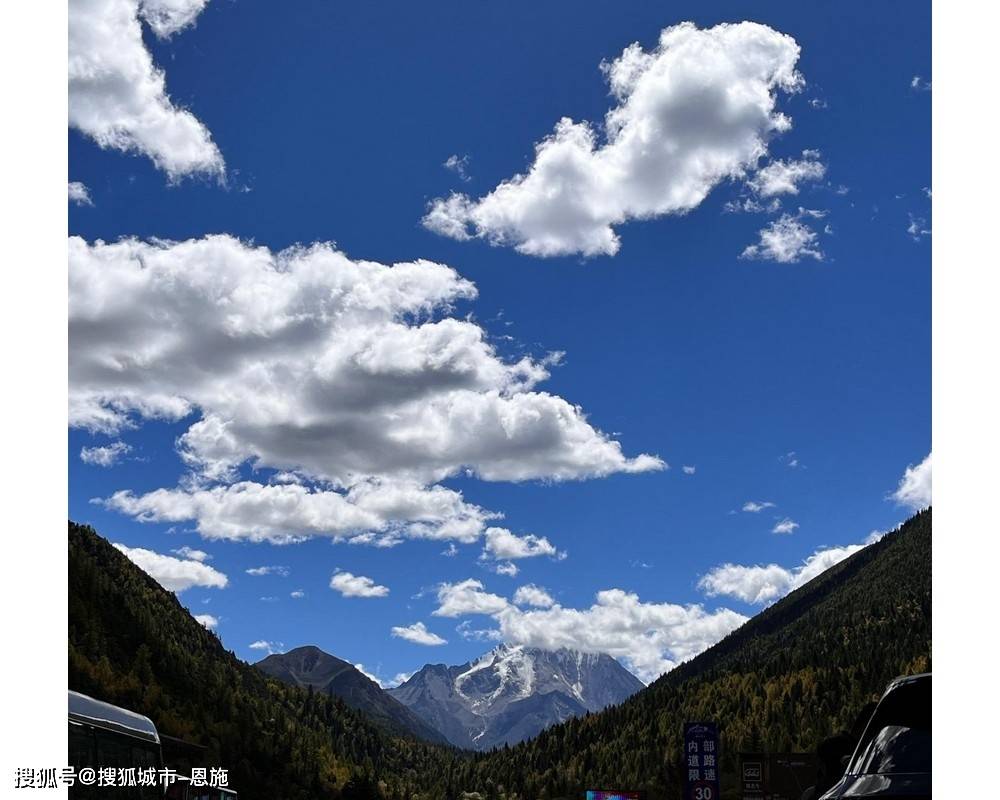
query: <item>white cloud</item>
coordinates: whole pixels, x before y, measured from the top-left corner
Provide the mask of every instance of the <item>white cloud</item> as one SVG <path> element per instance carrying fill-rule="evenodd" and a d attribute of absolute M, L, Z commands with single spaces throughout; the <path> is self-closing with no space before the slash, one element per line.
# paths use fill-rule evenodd
<path fill-rule="evenodd" d="M 723 210 L 728 213 L 776 213 L 781 209 L 782 205 L 781 200 L 776 197 L 765 203 L 763 203 L 755 197 L 742 196 L 736 199 L 728 201 L 723 205 Z"/>
<path fill-rule="evenodd" d="M 282 577 L 287 577 L 290 573 L 289 567 L 278 565 L 266 565 L 247 569 L 246 568 L 245 573 L 252 576 L 259 576 L 276 575 Z"/>
<path fill-rule="evenodd" d="M 352 665 L 367 678 L 375 683 L 381 688 L 386 688 L 381 679 L 376 675 L 365 670 L 363 663 L 358 662 Z"/>
<path fill-rule="evenodd" d="M 805 150 L 801 160 L 775 160 L 758 170 L 747 183 L 761 198 L 769 198 L 783 194 L 799 194 L 799 184 L 822 179 L 826 173 L 826 166 L 819 160 L 820 155 L 817 151 Z"/>
<path fill-rule="evenodd" d="M 896 503 L 915 511 L 921 510 L 930 506 L 932 499 L 932 452 L 918 465 L 908 465 L 897 487 L 892 496 Z"/>
<path fill-rule="evenodd" d="M 392 679 L 385 682 L 385 688 L 393 688 L 404 683 L 411 678 L 414 672 L 398 672 Z"/>
<path fill-rule="evenodd" d="M 468 155 L 459 156 L 453 153 L 443 164 L 444 167 L 456 173 L 462 181 L 467 182 L 472 179 L 467 171 L 470 159 Z"/>
<path fill-rule="evenodd" d="M 638 43 L 628 46 L 616 60 L 601 65 L 617 103 L 608 111 L 602 127 L 562 118 L 551 135 L 536 145 L 534 160 L 526 174 L 515 175 L 478 200 L 459 194 L 432 202 L 423 222 L 430 230 L 459 240 L 477 237 L 535 256 L 616 254 L 621 243 L 613 228 L 629 220 L 684 213 L 698 206 L 715 185 L 728 178 L 742 178 L 767 152 L 767 140 L 790 127 L 790 119 L 775 109 L 778 91 L 795 92 L 804 84 L 795 69 L 800 48 L 792 38 L 761 24 L 746 22 L 700 30 L 690 22 L 663 29 L 657 47 L 646 53 Z"/>
<path fill-rule="evenodd" d="M 590 652 L 607 653 L 624 661 L 641 680 L 649 682 L 682 661 L 688 660 L 709 647 L 746 621 L 747 617 L 727 609 L 708 612 L 699 605 L 682 606 L 677 604 L 642 602 L 636 594 L 616 588 L 597 592 L 595 603 L 586 609 L 564 608 L 557 604 L 547 609 L 522 610 L 512 606 L 495 615 L 503 641 L 548 649 L 564 647 Z"/>
<path fill-rule="evenodd" d="M 432 614 L 436 616 L 455 617 L 471 614 L 494 614 L 509 608 L 509 603 L 505 598 L 485 591 L 482 582 L 474 579 L 467 579 L 457 583 L 444 583 L 437 589 L 437 597 L 439 606 Z"/>
<path fill-rule="evenodd" d="M 496 628 L 478 629 L 472 627 L 470 620 L 463 620 L 455 629 L 463 639 L 470 641 L 485 642 L 497 642 L 502 640 L 500 631 Z"/>
<path fill-rule="evenodd" d="M 496 515 L 464 502 L 460 493 L 440 486 L 424 487 L 415 484 L 382 482 L 360 484 L 345 492 L 288 484 L 267 485 L 249 481 L 241 481 L 230 485 L 207 487 L 189 486 L 173 489 L 160 489 L 138 496 L 128 491 L 121 491 L 102 501 L 105 506 L 136 518 L 142 522 L 176 522 L 193 519 L 200 534 L 207 539 L 241 539 L 287 543 L 317 536 L 327 536 L 339 541 L 388 546 L 399 543 L 401 535 L 416 538 L 475 541 L 485 529 L 487 521 Z"/>
<path fill-rule="evenodd" d="M 284 643 L 278 642 L 272 642 L 265 640 L 258 640 L 248 645 L 249 649 L 266 651 L 269 655 L 278 652 L 278 653 L 283 652 Z"/>
<path fill-rule="evenodd" d="M 800 565 L 793 568 L 786 568 L 776 564 L 749 566 L 727 563 L 715 568 L 700 579 L 698 586 L 709 596 L 730 596 L 751 604 L 766 604 L 774 601 L 803 585 L 831 567 L 878 539 L 871 536 L 862 544 L 817 550 Z"/>
<path fill-rule="evenodd" d="M 208 4 L 208 0 L 140 0 L 140 14 L 158 37 L 167 38 L 193 24 L 198 16 Z"/>
<path fill-rule="evenodd" d="M 800 465 L 800 461 L 795 451 L 791 451 L 777 459 L 781 462 L 785 464 L 790 468 L 798 468 Z"/>
<path fill-rule="evenodd" d="M 546 537 L 540 537 L 530 534 L 519 536 L 504 528 L 490 527 L 485 531 L 485 544 L 483 556 L 498 559 L 520 559 L 541 556 L 564 557 Z"/>
<path fill-rule="evenodd" d="M 193 615 L 195 620 L 209 630 L 213 630 L 217 628 L 219 621 L 217 618 L 210 614 L 200 614 L 198 615 Z"/>
<path fill-rule="evenodd" d="M 597 592 L 595 604 L 585 609 L 564 608 L 553 601 L 544 590 L 528 585 L 515 592 L 514 603 L 486 591 L 480 581 L 468 579 L 455 584 L 443 584 L 438 591 L 439 607 L 432 614 L 444 617 L 483 615 L 491 617 L 498 625 L 497 629 L 474 630 L 464 622 L 457 628 L 464 638 L 498 640 L 546 649 L 571 648 L 585 652 L 606 653 L 621 659 L 645 682 L 705 649 L 746 621 L 747 617 L 727 609 L 707 612 L 699 605 L 643 603 L 636 594 L 614 589 Z M 519 608 L 516 603 L 538 605 L 532 609 Z"/>
<path fill-rule="evenodd" d="M 391 632 L 392 636 L 404 639 L 413 643 L 428 646 L 436 646 L 446 644 L 446 640 L 428 630 L 423 622 L 418 622 L 406 627 L 398 626 L 392 627 Z"/>
<path fill-rule="evenodd" d="M 222 178 L 225 172 L 223 159 L 208 130 L 192 113 L 174 104 L 167 94 L 164 71 L 156 67 L 143 41 L 142 19 L 159 39 L 164 40 L 192 24 L 208 0 L 69 0 L 69 123 L 103 148 L 144 154 L 174 182 L 191 173 L 204 173 Z"/>
<path fill-rule="evenodd" d="M 330 588 L 336 590 L 346 597 L 376 598 L 388 596 L 390 589 L 386 586 L 376 584 L 371 578 L 364 576 L 356 576 L 349 572 L 339 571 L 332 576 L 330 583 Z"/>
<path fill-rule="evenodd" d="M 915 216 L 912 212 L 909 215 L 909 224 L 907 228 L 907 232 L 913 240 L 919 242 L 925 236 L 931 236 L 931 230 L 927 227 L 927 222 L 925 218 Z"/>
<path fill-rule="evenodd" d="M 524 606 L 525 605 L 543 608 L 547 608 L 552 606 L 556 603 L 544 588 L 532 584 L 528 584 L 518 588 L 514 594 L 513 601 L 516 605 Z"/>
<path fill-rule="evenodd" d="M 195 520 L 199 531 L 210 537 L 290 540 L 318 535 L 348 538 L 362 531 L 388 535 L 371 541 L 384 544 L 401 536 L 476 541 L 494 514 L 463 502 L 461 494 L 435 484 L 450 475 L 472 474 L 486 480 L 569 480 L 662 469 L 665 463 L 651 455 L 626 458 L 619 443 L 592 426 L 581 408 L 535 387 L 548 377 L 551 358 L 507 360 L 496 351 L 485 331 L 471 320 L 449 316 L 454 303 L 475 298 L 475 287 L 448 267 L 424 261 L 389 265 L 351 260 L 325 243 L 276 253 L 223 235 L 177 243 L 126 240 L 111 244 L 70 239 L 70 417 L 72 425 L 109 433 L 153 419 L 177 420 L 194 412 L 199 417 L 178 440 L 181 456 L 200 479 L 175 490 L 113 496 L 108 505 L 144 519 Z M 297 484 L 206 486 L 210 481 L 235 482 L 237 467 L 244 464 L 298 474 L 321 484 L 318 490 Z"/>
<path fill-rule="evenodd" d="M 799 209 L 799 213 L 794 215 L 786 213 L 759 231 L 759 242 L 746 247 L 740 257 L 749 260 L 766 260 L 781 263 L 796 263 L 805 258 L 812 258 L 819 261 L 824 260 L 824 255 L 820 248 L 817 233 L 803 221 L 806 216 L 823 216 L 823 212 Z"/>
<path fill-rule="evenodd" d="M 502 562 L 495 565 L 494 570 L 496 574 L 511 577 L 516 577 L 520 571 L 517 565 L 510 561 Z"/>
<path fill-rule="evenodd" d="M 682 472 L 687 475 L 692 475 L 696 473 L 696 467 L 692 466 L 684 465 L 682 468 Z"/>
<path fill-rule="evenodd" d="M 228 581 L 227 576 L 211 567 L 196 560 L 183 560 L 161 554 L 142 548 L 131 548 L 119 543 L 114 543 L 114 547 L 169 591 L 180 592 L 192 587 L 226 588 Z"/>
<path fill-rule="evenodd" d="M 109 467 L 113 466 L 132 450 L 131 446 L 121 441 L 116 441 L 109 445 L 103 446 L 83 447 L 80 452 L 80 457 L 83 462 L 94 466 Z"/>
<path fill-rule="evenodd" d="M 186 545 L 179 548 L 171 550 L 171 552 L 182 557 L 183 558 L 201 562 L 212 559 L 210 555 L 204 551 L 192 548 Z"/>
<path fill-rule="evenodd" d="M 300 599 L 305 596 L 305 592 L 301 590 L 295 590 L 290 593 L 290 597 L 294 599 Z"/>
<path fill-rule="evenodd" d="M 931 91 L 932 85 L 929 80 L 924 80 L 920 75 L 914 75 L 910 83 L 910 88 L 915 91 Z"/>
<path fill-rule="evenodd" d="M 87 186 L 81 182 L 73 181 L 68 183 L 68 200 L 79 206 L 93 206 L 93 202 Z"/>
<path fill-rule="evenodd" d="M 789 534 L 794 533 L 795 530 L 800 527 L 798 523 L 786 517 L 779 521 L 772 529 L 772 533 L 781 534 Z"/>
<path fill-rule="evenodd" d="M 758 513 L 765 509 L 775 507 L 775 503 L 768 501 L 761 502 L 751 501 L 747 501 L 742 507 L 742 511 L 752 513 Z"/>

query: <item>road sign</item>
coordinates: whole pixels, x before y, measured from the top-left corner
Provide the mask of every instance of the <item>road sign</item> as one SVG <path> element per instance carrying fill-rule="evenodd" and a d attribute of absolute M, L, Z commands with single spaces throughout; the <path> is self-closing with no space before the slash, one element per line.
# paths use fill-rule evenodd
<path fill-rule="evenodd" d="M 741 794 L 739 800 L 797 800 L 806 788 L 815 785 L 817 778 L 817 760 L 815 754 L 805 753 L 741 753 L 739 757 L 740 764 Z"/>
<path fill-rule="evenodd" d="M 719 800 L 720 753 L 718 739 L 718 732 L 716 724 L 711 722 L 687 722 L 684 727 L 684 742 L 683 765 L 686 789 L 685 796 L 686 800 Z"/>
<path fill-rule="evenodd" d="M 766 755 L 761 754 L 741 754 L 740 761 L 741 784 L 742 790 L 741 800 L 764 800 L 765 766 Z"/>

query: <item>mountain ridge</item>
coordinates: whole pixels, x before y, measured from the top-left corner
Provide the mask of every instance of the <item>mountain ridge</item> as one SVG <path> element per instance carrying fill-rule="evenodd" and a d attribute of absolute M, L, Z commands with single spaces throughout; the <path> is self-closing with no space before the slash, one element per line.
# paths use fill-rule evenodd
<path fill-rule="evenodd" d="M 291 685 L 341 698 L 348 706 L 366 714 L 392 732 L 417 737 L 436 744 L 449 744 L 447 738 L 350 663 L 326 652 L 314 645 L 306 645 L 281 653 L 273 653 L 253 665 L 263 673 Z"/>
<path fill-rule="evenodd" d="M 427 664 L 399 686 L 387 690 L 390 695 L 409 707 L 429 724 L 439 730 L 456 746 L 480 750 L 521 742 L 552 724 L 615 704 L 645 687 L 643 683 L 608 655 L 585 653 L 565 648 L 555 650 L 500 644 L 477 659 L 460 665 Z"/>

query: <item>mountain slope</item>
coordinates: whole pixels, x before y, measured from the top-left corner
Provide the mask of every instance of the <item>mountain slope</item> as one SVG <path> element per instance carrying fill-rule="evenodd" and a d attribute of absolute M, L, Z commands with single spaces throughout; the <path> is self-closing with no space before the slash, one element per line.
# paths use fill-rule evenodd
<path fill-rule="evenodd" d="M 719 722 L 722 744 L 723 796 L 733 799 L 739 751 L 813 751 L 821 740 L 850 727 L 861 708 L 880 693 L 894 676 L 931 670 L 931 510 L 926 510 L 906 522 L 900 529 L 838 564 L 755 617 L 707 651 L 665 675 L 621 705 L 547 729 L 533 740 L 478 760 L 474 788 L 494 787 L 515 798 L 578 798 L 585 787 L 603 786 L 646 790 L 648 800 L 681 797 L 682 773 L 680 762 L 683 722 L 708 719 Z"/>
<path fill-rule="evenodd" d="M 515 744 L 558 722 L 618 703 L 643 688 L 643 684 L 609 655 L 587 654 L 565 649 L 550 651 L 519 646 L 500 645 L 476 661 L 459 666 L 427 665 L 389 693 L 443 733 L 454 745 L 482 750 L 505 744 Z"/>
<path fill-rule="evenodd" d="M 413 735 L 431 742 L 447 744 L 447 739 L 412 711 L 390 695 L 351 664 L 327 653 L 314 646 L 304 646 L 279 654 L 271 654 L 254 665 L 265 674 L 291 685 L 312 689 L 319 693 L 341 698 L 348 706 L 362 712 L 391 731 L 405 735 Z"/>
<path fill-rule="evenodd" d="M 195 621 L 179 601 L 90 528 L 69 523 L 69 688 L 150 716 L 160 731 L 206 747 L 204 765 L 230 769 L 230 784 L 239 791 L 241 800 L 336 798 L 395 798 L 455 796 L 447 789 L 463 762 L 446 749 L 391 735 L 341 701 L 272 680 L 224 649 L 217 637 Z"/>

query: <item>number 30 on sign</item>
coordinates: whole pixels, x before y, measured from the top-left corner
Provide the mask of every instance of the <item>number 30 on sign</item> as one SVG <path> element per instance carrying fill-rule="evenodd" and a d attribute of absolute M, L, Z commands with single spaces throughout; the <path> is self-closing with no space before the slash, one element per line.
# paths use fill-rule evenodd
<path fill-rule="evenodd" d="M 718 800 L 715 791 L 715 786 L 711 783 L 702 781 L 691 785 L 691 795 L 692 800 Z"/>

